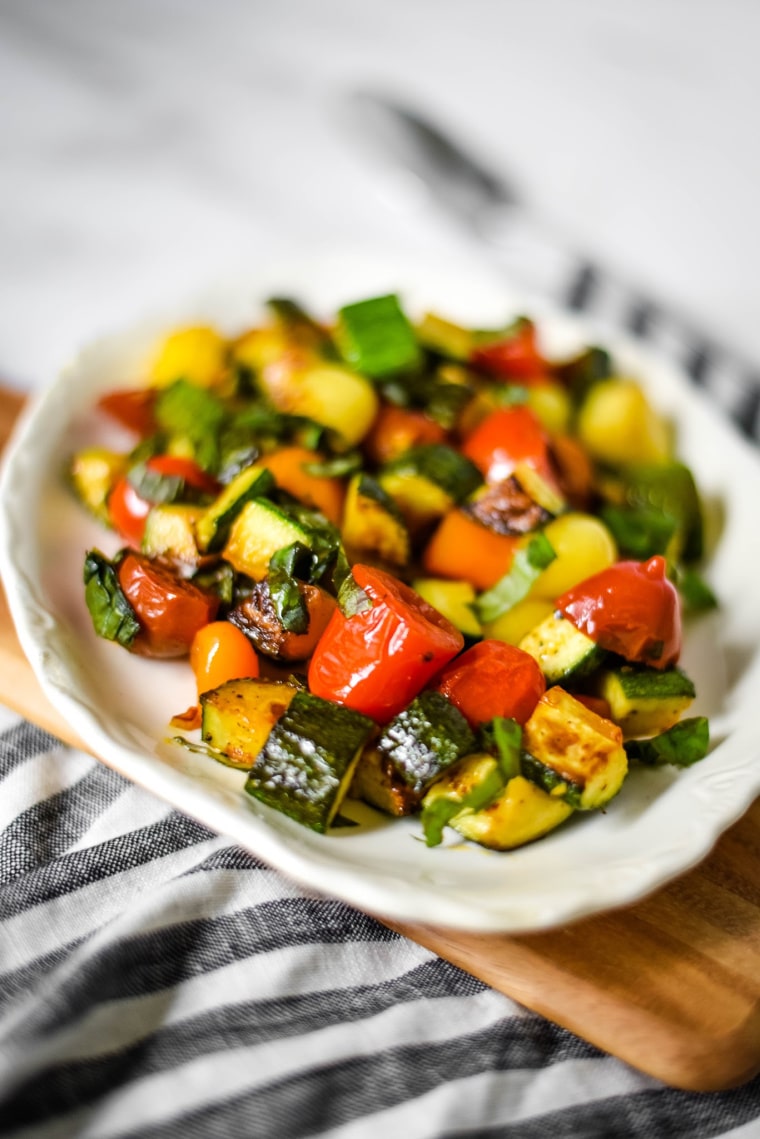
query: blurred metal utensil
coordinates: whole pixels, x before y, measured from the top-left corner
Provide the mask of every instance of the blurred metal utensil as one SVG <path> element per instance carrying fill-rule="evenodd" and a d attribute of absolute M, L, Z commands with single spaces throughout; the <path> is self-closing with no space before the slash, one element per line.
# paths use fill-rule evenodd
<path fill-rule="evenodd" d="M 436 124 L 415 109 L 381 93 L 363 91 L 352 94 L 347 106 L 364 144 L 412 174 L 425 185 L 432 200 L 469 232 L 513 281 L 572 310 L 591 312 L 662 348 L 679 361 L 695 383 L 706 388 L 727 411 L 744 433 L 756 440 L 760 437 L 760 376 L 756 367 L 708 336 L 699 325 L 575 249 L 529 211 L 512 183 L 486 166 Z"/>

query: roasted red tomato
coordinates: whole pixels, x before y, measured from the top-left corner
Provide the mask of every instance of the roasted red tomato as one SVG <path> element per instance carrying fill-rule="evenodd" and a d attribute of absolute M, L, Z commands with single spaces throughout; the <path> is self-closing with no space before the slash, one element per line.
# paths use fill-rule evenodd
<path fill-rule="evenodd" d="M 522 725 L 527 721 L 546 688 L 544 675 L 533 657 L 515 646 L 493 639 L 487 639 L 476 644 L 444 668 L 435 686 L 460 710 L 473 728 L 498 716 L 513 719 Z"/>
<path fill-rule="evenodd" d="M 142 628 L 130 647 L 136 654 L 158 658 L 170 658 L 188 655 L 197 630 L 215 619 L 218 608 L 218 599 L 179 577 L 167 567 L 135 552 L 128 552 L 119 563 L 117 572 L 120 587 L 133 608 Z"/>
<path fill-rule="evenodd" d="M 517 321 L 511 331 L 503 338 L 492 342 L 479 345 L 471 351 L 470 360 L 473 365 L 499 379 L 524 383 L 536 380 L 545 380 L 549 374 L 549 368 L 538 347 L 536 325 L 531 321 L 524 318 Z"/>
<path fill-rule="evenodd" d="M 489 483 L 499 483 L 510 477 L 518 465 L 523 464 L 536 470 L 541 476 L 554 484 L 556 481 L 549 453 L 549 441 L 546 433 L 534 413 L 525 405 L 517 405 L 492 412 L 469 434 L 462 447 L 462 451 L 479 469 Z"/>
<path fill-rule="evenodd" d="M 556 606 L 577 628 L 603 647 L 628 659 L 660 669 L 668 667 L 678 660 L 681 647 L 681 629 L 680 606 L 677 590 L 666 576 L 666 564 L 663 557 L 656 555 L 645 562 L 627 561 L 620 562 L 576 585 L 557 599 Z"/>
<path fill-rule="evenodd" d="M 123 476 L 115 484 L 108 498 L 108 507 L 111 523 L 124 541 L 137 549 L 141 544 L 147 516 L 153 504 L 136 490 L 127 476 Z M 157 455 L 148 459 L 145 464 L 147 469 L 157 474 L 182 479 L 185 485 L 205 494 L 214 495 L 218 492 L 219 484 L 193 460 L 169 455 Z"/>
<path fill-rule="evenodd" d="M 154 410 L 156 399 L 156 389 L 121 389 L 105 394 L 98 402 L 98 406 L 103 412 L 126 428 L 133 431 L 142 438 L 150 436 L 156 429 Z"/>
<path fill-rule="evenodd" d="M 452 624 L 409 587 L 384 571 L 363 565 L 355 565 L 352 572 L 356 583 L 372 604 L 347 617 L 338 609 L 333 615 L 313 654 L 308 673 L 309 688 L 316 695 L 346 705 L 380 722 L 387 722 L 410 702 L 439 670 L 461 650 L 464 637 Z"/>

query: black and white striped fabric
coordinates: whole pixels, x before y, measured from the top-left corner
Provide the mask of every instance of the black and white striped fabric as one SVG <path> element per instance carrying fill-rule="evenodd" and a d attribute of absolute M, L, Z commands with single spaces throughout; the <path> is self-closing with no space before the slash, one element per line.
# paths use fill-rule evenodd
<path fill-rule="evenodd" d="M 669 1089 L 527 1011 L 424 949 L 338 902 L 308 894 L 254 858 L 138 789 L 87 755 L 65 748 L 43 732 L 0 709 L 0 1134 L 15 1139 L 144 1139 L 288 1139 L 317 1134 L 336 1139 L 497 1139 L 564 1139 L 590 1137 L 757 1139 L 760 1134 L 760 1079 L 732 1092 L 698 1095 Z M 721 367 L 695 344 L 691 373 L 721 399 Z M 757 426 L 743 404 L 721 400 L 750 436 Z M 642 311 L 633 330 L 641 334 L 653 327 Z M 576 307 L 591 308 L 592 290 L 576 297 Z"/>

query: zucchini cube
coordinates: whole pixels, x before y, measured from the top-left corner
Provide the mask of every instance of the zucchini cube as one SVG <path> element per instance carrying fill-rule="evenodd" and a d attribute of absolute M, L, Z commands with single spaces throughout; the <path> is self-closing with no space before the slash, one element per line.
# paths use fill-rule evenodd
<path fill-rule="evenodd" d="M 516 776 L 511 779 L 497 796 L 487 806 L 472 812 L 466 810 L 451 819 L 451 826 L 465 838 L 492 849 L 503 850 L 513 849 L 542 837 L 565 821 L 574 810 L 567 800 L 553 795 L 523 776 Z"/>
<path fill-rule="evenodd" d="M 694 683 L 678 668 L 662 670 L 624 666 L 619 669 L 601 671 L 597 680 L 597 691 L 610 705 L 612 719 L 620 726 L 626 739 L 639 736 L 651 736 L 662 732 L 673 726 L 696 697 Z"/>
<path fill-rule="evenodd" d="M 350 785 L 361 751 L 375 728 L 374 722 L 362 714 L 303 691 L 298 691 L 283 714 L 273 726 L 247 779 L 245 790 L 258 800 L 319 833 L 327 831 Z"/>
<path fill-rule="evenodd" d="M 200 694 L 200 703 L 202 716 L 201 729 L 202 739 L 226 757 L 230 766 L 248 770 L 253 766 L 274 725 L 287 708 L 298 690 L 295 686 L 284 681 L 259 678 L 232 679 L 216 688 Z"/>

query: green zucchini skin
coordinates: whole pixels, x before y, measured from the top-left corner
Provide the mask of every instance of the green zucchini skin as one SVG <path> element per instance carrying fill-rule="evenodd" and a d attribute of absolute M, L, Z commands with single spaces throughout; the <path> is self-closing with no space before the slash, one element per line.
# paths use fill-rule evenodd
<path fill-rule="evenodd" d="M 613 720 L 620 725 L 626 737 L 653 735 L 671 728 L 696 697 L 695 686 L 688 676 L 677 667 L 664 670 L 657 670 L 641 666 L 625 665 L 617 669 L 603 669 L 594 680 L 596 690 L 609 704 Z"/>
<path fill-rule="evenodd" d="M 568 688 L 587 678 L 601 663 L 606 655 L 603 649 L 560 614 L 553 613 L 528 633 L 521 641 L 519 647 L 533 656 L 541 668 L 548 685 L 560 684 Z"/>
<path fill-rule="evenodd" d="M 552 767 L 538 759 L 529 752 L 523 749 L 520 756 L 520 762 L 521 774 L 526 778 L 540 787 L 550 795 L 561 798 L 569 805 L 576 809 L 582 809 L 585 805 L 583 798 L 585 787 L 581 784 L 568 779 Z"/>
<path fill-rule="evenodd" d="M 217 498 L 209 507 L 197 526 L 198 537 L 201 548 L 209 553 L 220 551 L 227 539 L 231 526 L 248 501 L 270 494 L 275 485 L 275 480 L 267 468 L 253 465 L 241 471 L 222 491 Z"/>
<path fill-rule="evenodd" d="M 259 801 L 319 833 L 326 832 L 348 788 L 361 751 L 376 727 L 373 721 L 364 715 L 306 692 L 298 691 L 271 730 L 246 781 L 245 790 Z"/>
<path fill-rule="evenodd" d="M 383 467 L 381 477 L 389 475 L 397 475 L 424 478 L 436 486 L 448 496 L 453 503 L 461 503 L 483 484 L 483 476 L 476 466 L 467 458 L 453 448 L 443 443 L 436 443 L 413 447 Z"/>
<path fill-rule="evenodd" d="M 436 778 L 463 756 L 475 750 L 476 739 L 463 715 L 443 694 L 430 689 L 420 694 L 382 730 L 376 745 L 378 752 L 394 773 L 417 796 L 421 796 Z"/>

